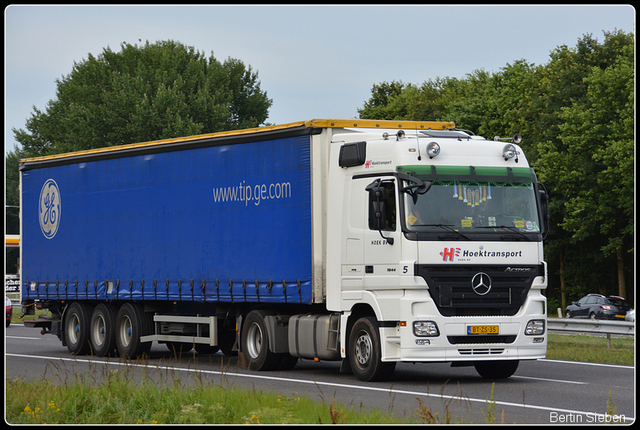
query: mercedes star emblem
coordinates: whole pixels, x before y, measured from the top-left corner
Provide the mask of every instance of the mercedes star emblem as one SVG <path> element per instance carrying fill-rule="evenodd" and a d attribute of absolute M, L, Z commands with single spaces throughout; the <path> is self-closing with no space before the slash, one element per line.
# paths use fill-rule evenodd
<path fill-rule="evenodd" d="M 486 273 L 482 272 L 478 272 L 472 279 L 471 284 L 472 288 L 476 294 L 481 295 L 485 295 L 490 291 L 491 287 L 491 279 Z"/>

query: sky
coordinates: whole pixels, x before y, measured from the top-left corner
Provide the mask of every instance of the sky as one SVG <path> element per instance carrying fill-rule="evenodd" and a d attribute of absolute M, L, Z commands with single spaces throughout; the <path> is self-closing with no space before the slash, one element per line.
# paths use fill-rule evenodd
<path fill-rule="evenodd" d="M 495 5 L 491 6 L 453 5 L 387 5 L 377 6 L 309 5 L 113 6 L 12 5 L 5 8 L 5 154 L 16 146 L 13 129 L 23 129 L 34 108 L 44 111 L 48 102 L 56 97 L 56 80 L 70 73 L 75 62 L 80 63 L 90 55 L 99 56 L 107 46 L 117 53 L 122 43 L 141 44 L 163 40 L 178 41 L 220 61 L 230 58 L 239 59 L 258 73 L 261 88 L 273 101 L 267 122 L 277 124 L 324 118 L 355 118 L 370 96 L 372 85 L 395 80 L 418 85 L 431 79 L 450 77 L 462 78 L 476 70 L 496 72 L 520 59 L 538 65 L 547 63 L 553 50 L 562 45 L 573 47 L 586 33 L 604 42 L 604 32 L 619 30 L 635 33 L 635 9 L 630 5 L 606 5 Z"/>

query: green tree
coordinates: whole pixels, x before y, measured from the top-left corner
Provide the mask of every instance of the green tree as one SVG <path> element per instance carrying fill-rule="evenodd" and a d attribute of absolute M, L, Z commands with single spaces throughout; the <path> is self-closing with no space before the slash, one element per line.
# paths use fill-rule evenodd
<path fill-rule="evenodd" d="M 391 83 L 383 82 L 380 84 L 373 84 L 371 91 L 371 98 L 364 103 L 364 107 L 358 110 L 360 118 L 365 119 L 370 118 L 394 120 L 395 119 L 405 119 L 407 103 L 397 98 L 404 93 L 406 85 L 399 81 L 392 81 Z"/>
<path fill-rule="evenodd" d="M 106 48 L 96 57 L 90 54 L 87 59 L 75 64 L 71 73 L 57 80 L 57 97 L 49 102 L 43 111 L 36 108 L 26 123 L 26 130 L 13 130 L 26 155 L 34 156 L 73 151 L 258 126 L 265 122 L 272 102 L 260 88 L 257 73 L 238 60 L 230 58 L 221 64 L 213 55 L 208 58 L 193 48 L 174 41 L 160 41 L 139 46 L 123 43 L 119 53 Z"/>
<path fill-rule="evenodd" d="M 559 227 L 550 247 L 551 256 L 557 249 L 559 261 L 567 262 L 561 275 L 561 283 L 579 285 L 574 295 L 592 291 L 612 293 L 607 286 L 618 284 L 617 293 L 628 298 L 626 286 L 630 274 L 633 228 L 633 170 L 634 112 L 633 39 L 631 34 L 616 32 L 605 34 L 604 44 L 598 44 L 589 34 L 579 41 L 575 49 L 560 48 L 552 54 L 552 60 L 543 72 L 541 81 L 550 85 L 550 91 L 540 98 L 540 105 L 546 105 L 546 115 L 541 117 L 548 129 L 540 131 L 539 157 L 535 166 L 541 179 L 553 190 L 554 199 L 563 203 L 555 219 Z"/>
<path fill-rule="evenodd" d="M 634 249 L 625 249 L 634 232 L 634 203 L 633 199 L 634 179 L 634 72 L 633 45 L 626 45 L 613 64 L 603 70 L 595 65 L 590 74 L 584 81 L 587 86 L 587 94 L 583 103 L 576 103 L 562 111 L 561 139 L 567 147 L 567 154 L 573 161 L 574 168 L 569 171 L 566 165 L 559 167 L 558 173 L 566 178 L 563 184 L 575 191 L 566 202 L 567 212 L 562 226 L 578 238 L 590 238 L 595 235 L 603 235 L 608 240 L 600 247 L 605 256 L 615 256 L 618 275 L 618 294 L 626 298 L 626 286 L 623 254 Z"/>

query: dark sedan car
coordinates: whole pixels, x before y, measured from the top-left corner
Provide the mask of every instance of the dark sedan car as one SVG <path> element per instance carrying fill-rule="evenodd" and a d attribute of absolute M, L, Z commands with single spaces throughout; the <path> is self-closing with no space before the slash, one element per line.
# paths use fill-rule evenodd
<path fill-rule="evenodd" d="M 624 298 L 616 296 L 612 296 L 606 297 L 599 294 L 588 294 L 588 295 L 566 307 L 565 318 L 583 318 L 609 320 L 617 320 L 624 321 L 626 314 L 631 308 Z"/>

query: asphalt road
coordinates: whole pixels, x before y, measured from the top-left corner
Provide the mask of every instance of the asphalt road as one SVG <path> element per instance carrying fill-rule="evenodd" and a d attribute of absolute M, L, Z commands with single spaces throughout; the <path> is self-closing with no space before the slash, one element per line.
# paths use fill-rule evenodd
<path fill-rule="evenodd" d="M 475 423 L 486 423 L 493 381 L 482 379 L 472 367 L 453 368 L 446 364 L 421 364 L 399 363 L 391 381 L 380 383 L 359 382 L 352 374 L 340 374 L 339 363 L 302 360 L 290 371 L 259 372 L 249 371 L 241 366 L 237 357 L 226 357 L 219 353 L 211 355 L 187 354 L 178 359 L 172 357 L 165 346 L 154 343 L 148 361 L 128 363 L 116 358 L 111 359 L 71 355 L 55 336 L 38 334 L 40 330 L 12 324 L 5 332 L 5 366 L 7 378 L 41 379 L 45 377 L 63 382 L 73 380 L 77 371 L 98 379 L 105 370 L 129 366 L 132 376 L 148 374 L 160 383 L 179 379 L 185 383 L 202 383 L 254 388 L 258 390 L 272 391 L 285 396 L 304 396 L 331 403 L 334 397 L 337 402 L 354 407 L 375 408 L 408 417 L 414 416 L 419 405 L 417 398 L 442 419 L 446 414 L 446 407 L 454 419 Z M 604 420 L 630 423 L 635 420 L 635 372 L 633 366 L 626 366 L 544 360 L 521 362 L 515 374 L 510 379 L 495 381 L 494 395 L 496 422 L 512 423 L 527 424 L 557 424 L 561 423 L 602 424 Z M 606 415 L 610 391 L 616 415 Z"/>

